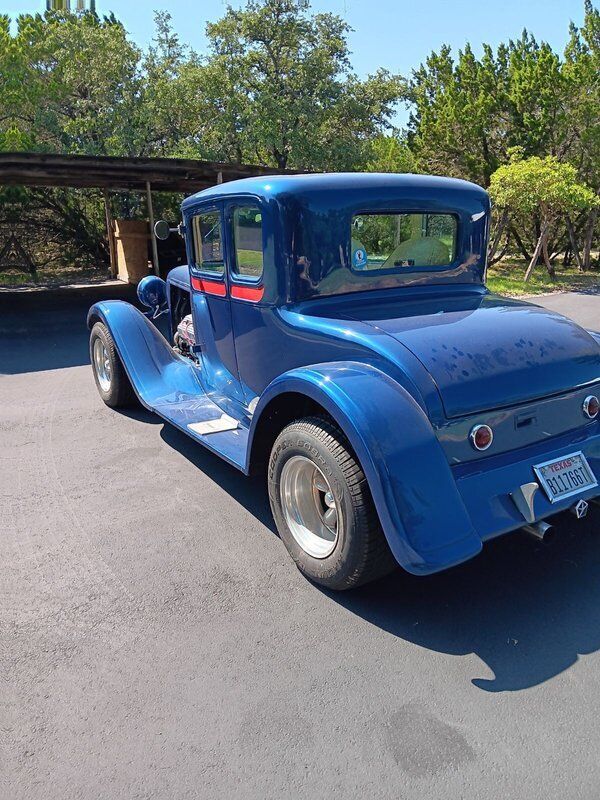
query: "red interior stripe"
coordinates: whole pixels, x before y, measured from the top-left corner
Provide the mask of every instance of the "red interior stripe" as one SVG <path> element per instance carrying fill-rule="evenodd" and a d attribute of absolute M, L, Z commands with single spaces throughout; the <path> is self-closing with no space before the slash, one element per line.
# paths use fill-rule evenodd
<path fill-rule="evenodd" d="M 224 297 L 226 296 L 226 287 L 224 282 L 211 281 L 194 276 L 191 279 L 191 284 L 193 289 L 209 294 Z"/>
<path fill-rule="evenodd" d="M 233 298 L 245 300 L 252 302 L 258 302 L 263 299 L 264 291 L 264 286 L 255 287 L 235 285 L 231 285 L 231 297 Z"/>

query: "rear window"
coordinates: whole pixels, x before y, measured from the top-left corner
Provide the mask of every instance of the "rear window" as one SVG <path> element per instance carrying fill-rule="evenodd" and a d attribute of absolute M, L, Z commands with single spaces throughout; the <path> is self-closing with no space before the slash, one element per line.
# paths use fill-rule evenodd
<path fill-rule="evenodd" d="M 392 213 L 363 213 L 355 215 L 352 219 L 351 234 L 351 267 L 353 271 L 369 272 L 409 270 L 413 268 L 442 267 L 450 265 L 455 260 L 457 227 L 456 217 L 450 214 L 408 213 L 404 214 Z"/>

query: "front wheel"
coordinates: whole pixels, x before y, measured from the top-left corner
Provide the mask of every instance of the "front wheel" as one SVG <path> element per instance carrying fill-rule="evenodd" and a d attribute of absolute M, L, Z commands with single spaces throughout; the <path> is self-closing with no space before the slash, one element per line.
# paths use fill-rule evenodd
<path fill-rule="evenodd" d="M 280 536 L 299 569 L 315 582 L 332 589 L 343 590 L 371 581 L 393 570 L 396 564 L 383 534 L 365 476 L 341 430 L 326 418 L 310 417 L 292 423 L 283 430 L 274 443 L 269 463 L 268 480 L 271 507 Z"/>
<path fill-rule="evenodd" d="M 90 337 L 90 355 L 95 382 L 99 393 L 106 405 L 114 408 L 136 405 L 137 399 L 119 356 L 113 339 L 107 327 L 102 322 L 96 322 L 92 329 Z"/>

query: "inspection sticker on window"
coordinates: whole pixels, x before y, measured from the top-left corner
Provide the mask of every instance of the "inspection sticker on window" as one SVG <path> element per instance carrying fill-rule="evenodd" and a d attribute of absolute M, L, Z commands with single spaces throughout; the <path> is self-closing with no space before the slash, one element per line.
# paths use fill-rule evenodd
<path fill-rule="evenodd" d="M 359 268 L 365 267 L 367 264 L 367 256 L 366 251 L 362 248 L 358 248 L 353 252 L 352 261 L 354 267 Z"/>

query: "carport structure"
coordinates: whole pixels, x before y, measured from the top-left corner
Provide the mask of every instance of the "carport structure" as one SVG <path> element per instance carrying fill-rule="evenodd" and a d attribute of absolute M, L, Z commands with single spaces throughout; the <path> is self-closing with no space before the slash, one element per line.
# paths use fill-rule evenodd
<path fill-rule="evenodd" d="M 154 226 L 154 215 L 152 197 L 152 190 L 191 194 L 219 183 L 240 178 L 282 173 L 281 170 L 262 166 L 172 158 L 130 158 L 102 156 L 68 155 L 22 152 L 0 153 L 0 184 L 76 188 L 95 188 L 103 192 L 112 275 L 116 275 L 116 247 L 114 233 L 114 223 L 110 209 L 109 196 L 110 191 L 138 191 L 146 194 L 150 231 Z M 158 250 L 155 238 L 151 236 L 154 273 L 159 274 Z"/>

